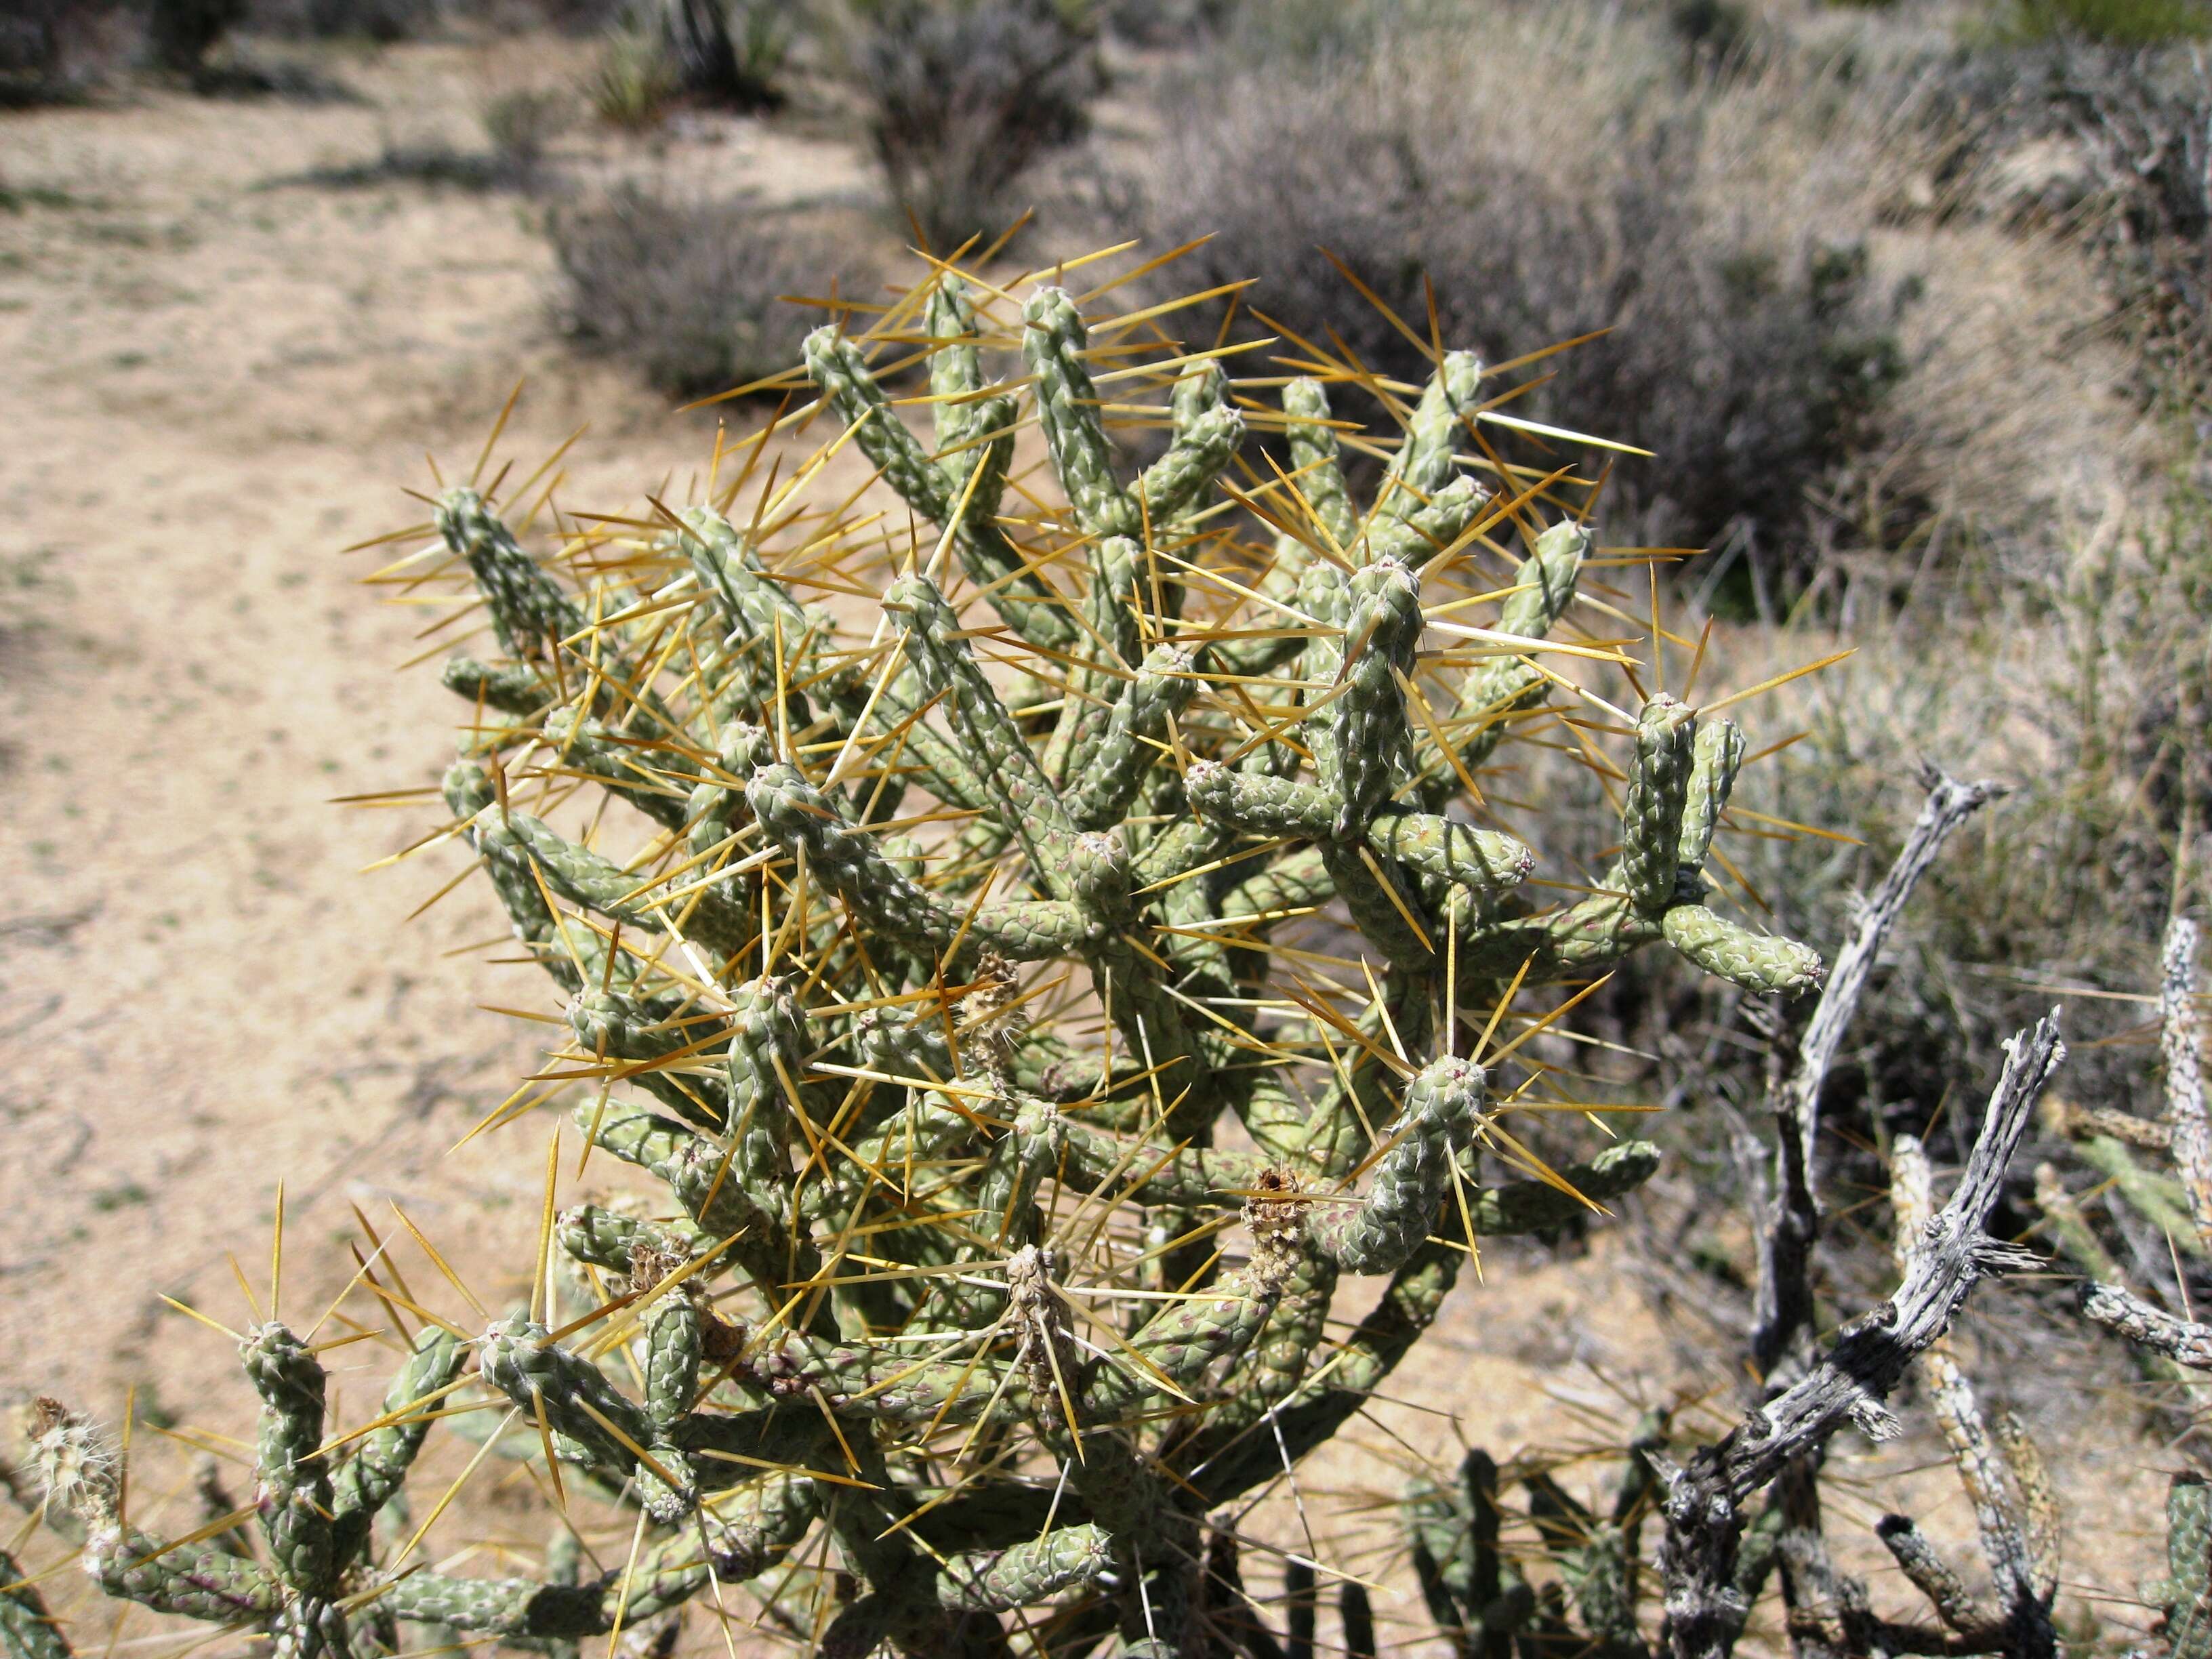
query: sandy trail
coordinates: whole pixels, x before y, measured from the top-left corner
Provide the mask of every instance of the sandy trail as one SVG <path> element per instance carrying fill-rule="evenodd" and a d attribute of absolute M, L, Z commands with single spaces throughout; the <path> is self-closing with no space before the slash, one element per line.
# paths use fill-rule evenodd
<path fill-rule="evenodd" d="M 287 1181 L 299 1302 L 337 1269 L 348 1201 L 420 1208 L 424 1225 L 489 1245 L 522 1189 L 507 1147 L 441 1153 L 529 1061 L 514 1025 L 469 1009 L 488 992 L 484 969 L 445 953 L 495 930 L 474 896 L 404 921 L 451 869 L 356 873 L 406 841 L 420 817 L 343 811 L 331 797 L 415 784 L 437 763 L 446 696 L 423 672 L 394 673 L 424 616 L 380 606 L 357 584 L 372 556 L 337 550 L 420 512 L 395 486 L 426 483 L 425 448 L 454 461 L 500 399 L 487 388 L 528 367 L 555 369 L 520 414 L 516 446 L 547 449 L 583 404 L 604 429 L 662 426 L 653 400 L 554 356 L 543 318 L 547 255 L 508 200 L 398 185 L 348 193 L 265 184 L 272 175 L 375 153 L 384 123 L 416 109 L 226 104 L 155 96 L 131 109 L 60 112 L 13 122 L 8 182 L 40 195 L 0 228 L 0 341 L 14 371 L 0 388 L 0 495 L 8 513 L 4 934 L 4 1265 L 9 1379 L 113 1409 L 125 1379 L 147 1379 L 172 1411 L 228 1378 L 223 1344 L 157 1317 L 156 1291 L 244 1318 L 223 1253 L 265 1251 L 276 1180 Z M 392 54 L 346 71 L 380 100 L 453 100 L 464 68 L 454 53 Z M 579 469 L 584 489 L 624 474 L 619 441 Z"/>

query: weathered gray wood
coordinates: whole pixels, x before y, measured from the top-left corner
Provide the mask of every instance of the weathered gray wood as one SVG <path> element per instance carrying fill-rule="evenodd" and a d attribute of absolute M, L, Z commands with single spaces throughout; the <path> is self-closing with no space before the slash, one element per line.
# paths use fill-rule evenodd
<path fill-rule="evenodd" d="M 1791 1460 L 1814 1452 L 1848 1421 L 1879 1439 L 1895 1434 L 1898 1425 L 1884 1403 L 1915 1358 L 1943 1333 L 1978 1279 L 2003 1268 L 2040 1266 L 2039 1257 L 1986 1236 L 1984 1228 L 2038 1100 L 2065 1053 L 2054 1013 L 2008 1043 L 2005 1066 L 1989 1103 L 1984 1124 L 1952 1200 L 1926 1226 L 1903 1281 L 1889 1300 L 1848 1325 L 1808 1376 L 1745 1417 L 1724 1439 L 1696 1453 L 1686 1467 L 1664 1466 L 1666 1534 L 1658 1557 L 1665 1590 L 1664 1645 L 1678 1659 L 1725 1659 L 1740 1635 L 1747 1610 L 1733 1584 L 1744 1500 L 1775 1478 Z"/>

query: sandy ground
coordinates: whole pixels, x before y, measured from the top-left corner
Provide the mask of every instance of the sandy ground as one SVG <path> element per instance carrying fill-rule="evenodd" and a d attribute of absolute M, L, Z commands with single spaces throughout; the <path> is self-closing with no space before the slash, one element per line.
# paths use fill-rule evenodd
<path fill-rule="evenodd" d="M 397 486 L 426 482 L 425 450 L 454 461 L 519 371 L 555 367 L 519 416 L 518 446 L 550 447 L 582 411 L 615 432 L 658 425 L 659 410 L 613 378 L 566 369 L 544 325 L 545 253 L 510 199 L 400 186 L 343 193 L 266 182 L 307 165 L 375 154 L 380 111 L 153 99 L 130 109 L 55 112 L 12 122 L 7 180 L 32 203 L 0 225 L 0 326 L 12 370 L 0 395 L 7 511 L 5 1027 L 7 1333 L 21 1380 L 112 1408 L 119 1383 L 152 1372 L 166 1396 L 201 1397 L 224 1356 L 155 1316 L 155 1290 L 243 1316 L 224 1251 L 265 1255 L 276 1182 L 286 1181 L 301 1297 L 314 1287 L 351 1200 L 418 1206 L 441 1232 L 497 1232 L 516 1191 L 498 1150 L 443 1158 L 472 1109 L 527 1060 L 512 1024 L 468 1010 L 490 989 L 483 969 L 446 953 L 492 930 L 472 902 L 404 920 L 445 872 L 356 872 L 408 839 L 409 823 L 330 805 L 331 797 L 415 783 L 436 761 L 445 696 L 423 673 L 397 674 L 421 615 L 379 606 L 357 584 L 370 558 L 338 550 L 416 513 Z M 432 52 L 370 84 L 434 100 L 456 68 Z M 620 441 L 579 468 L 583 489 L 624 474 Z"/>
<path fill-rule="evenodd" d="M 287 1193 L 286 1311 L 318 1310 L 343 1278 L 355 1204 L 386 1222 L 395 1202 L 437 1238 L 488 1303 L 514 1293 L 536 1224 L 543 1144 L 533 1135 L 453 1146 L 534 1063 L 530 1031 L 477 1006 L 545 994 L 466 949 L 501 933 L 488 897 L 471 888 L 412 921 L 409 914 L 454 872 L 450 854 L 364 877 L 421 827 L 419 813 L 348 811 L 331 799 L 434 778 L 455 710 L 427 669 L 400 674 L 423 614 L 380 606 L 357 585 L 373 556 L 339 550 L 419 515 L 399 487 L 428 484 L 424 452 L 462 472 L 518 374 L 530 380 L 503 450 L 534 459 L 588 419 L 567 495 L 618 503 L 704 448 L 712 428 L 565 351 L 546 320 L 550 260 L 520 198 L 393 183 L 345 191 L 281 181 L 441 130 L 458 143 L 485 71 L 465 49 L 421 46 L 337 66 L 373 103 L 219 103 L 149 94 L 125 106 L 5 117 L 0 177 L 19 204 L 0 227 L 0 1395 L 52 1392 L 114 1419 L 134 1388 L 142 1417 L 246 1433 L 251 1415 L 227 1340 L 164 1308 L 163 1293 L 234 1325 L 251 1316 L 229 1256 L 265 1310 L 275 1190 Z M 1410 1456 L 1474 1440 L 1500 1454 L 1589 1441 L 1589 1407 L 1617 1393 L 1659 1400 L 1678 1372 L 1610 1245 L 1589 1261 L 1525 1269 L 1457 1297 L 1445 1328 L 1393 1385 L 1400 1400 L 1310 1470 L 1303 1493 L 1317 1530 L 1353 1534 L 1351 1560 L 1378 1561 L 1370 1499 L 1398 1489 Z M 732 123 L 627 160 L 780 191 L 865 188 L 858 155 L 832 143 Z M 2103 1413 L 2055 1451 L 2058 1478 L 2094 1528 L 2147 1530 L 2161 1485 L 2124 1413 Z M 1966 1506 L 1940 1468 L 1911 1485 L 1932 1530 L 1962 1536 Z M 342 1390 L 366 1391 L 382 1362 L 335 1356 Z M 1288 1541 L 1304 1522 L 1281 1503 L 1254 1524 Z M 1418 1606 L 1386 1597 L 1384 1626 L 1411 1637 Z M 157 1490 L 186 1466 L 173 1447 L 150 1456 Z M 471 1524 L 527 1540 L 488 1498 Z M 1925 1417 L 1915 1437 L 1880 1468 L 1927 1460 Z"/>

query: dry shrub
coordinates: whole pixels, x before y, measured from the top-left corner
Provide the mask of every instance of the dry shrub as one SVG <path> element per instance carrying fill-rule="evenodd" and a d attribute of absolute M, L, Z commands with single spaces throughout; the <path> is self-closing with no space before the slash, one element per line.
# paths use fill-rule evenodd
<path fill-rule="evenodd" d="M 251 19 L 257 30 L 324 39 L 365 40 L 385 45 L 419 36 L 443 21 L 448 9 L 447 0 L 257 0 Z M 457 16 L 467 15 L 465 7 L 451 7 Z"/>
<path fill-rule="evenodd" d="M 684 201 L 639 185 L 625 183 L 595 204 L 553 215 L 549 228 L 562 279 L 562 321 L 581 345 L 630 362 L 655 387 L 684 398 L 727 389 L 794 366 L 805 333 L 825 319 L 820 311 L 781 297 L 820 292 L 825 273 L 854 267 L 852 250 L 744 200 Z"/>
<path fill-rule="evenodd" d="M 526 182 L 538 178 L 550 147 L 571 125 L 575 108 L 572 94 L 560 88 L 523 86 L 489 94 L 479 105 L 478 119 L 493 155 L 513 177 Z"/>
<path fill-rule="evenodd" d="M 1943 210 L 2013 228 L 2049 228 L 2094 251 L 2113 312 L 2130 337 L 2149 344 L 2160 367 L 2189 391 L 2202 386 L 2212 367 L 2212 72 L 2196 47 L 2126 47 L 2066 39 L 1986 46 L 1919 66 L 1919 120 L 1935 152 Z M 2145 396 L 2168 389 L 2163 376 L 2145 376 L 2139 384 Z"/>
<path fill-rule="evenodd" d="M 1088 104 L 1104 87 L 1092 36 L 1047 0 L 890 0 L 866 7 L 848 53 L 854 77 L 868 104 L 868 137 L 897 204 L 913 217 L 933 246 L 947 249 L 1002 229 L 1021 210 L 1012 196 L 1016 181 L 1046 152 L 1079 139 L 1088 128 Z"/>
<path fill-rule="evenodd" d="M 27 87 L 58 81 L 63 58 L 61 26 L 64 10 L 56 0 L 8 0 L 0 6 L 0 74 L 12 82 L 19 77 Z"/>
<path fill-rule="evenodd" d="M 204 61 L 230 29 L 246 19 L 247 0 L 155 0 L 147 13 L 146 32 L 148 56 L 155 66 L 165 70 L 188 75 L 199 69 Z"/>
<path fill-rule="evenodd" d="M 131 33 L 120 0 L 0 0 L 0 109 L 75 101 L 83 98 L 124 57 L 123 39 Z"/>
<path fill-rule="evenodd" d="M 641 131 L 656 125 L 666 116 L 682 89 L 679 74 L 662 35 L 657 30 L 625 21 L 617 22 L 608 33 L 586 86 L 586 98 L 604 121 L 627 131 Z"/>
<path fill-rule="evenodd" d="M 1442 331 L 1501 360 L 1601 328 L 1613 332 L 1534 371 L 1558 373 L 1514 412 L 1651 448 L 1660 459 L 1620 471 L 1610 516 L 1644 541 L 1705 545 L 1735 533 L 1759 546 L 1802 532 L 1808 494 L 1875 441 L 1886 393 L 1903 370 L 1895 336 L 1898 293 L 1869 279 L 1865 243 L 1875 220 L 1875 141 L 1830 87 L 1779 68 L 1717 80 L 1686 78 L 1680 44 L 1656 18 L 1486 4 L 1443 26 L 1408 6 L 1328 11 L 1304 29 L 1296 6 L 1272 14 L 1257 51 L 1246 30 L 1164 100 L 1161 134 L 1135 185 L 1151 240 L 1163 246 L 1217 232 L 1176 274 L 1190 286 L 1257 276 L 1249 301 L 1327 349 L 1334 336 L 1368 366 L 1406 381 L 1422 378 L 1421 352 L 1316 252 L 1327 247 L 1423 334 L 1431 278 Z"/>
<path fill-rule="evenodd" d="M 1152 47 L 1188 46 L 1204 40 L 1224 27 L 1237 11 L 1237 0 L 1109 0 L 1100 8 L 1105 27 L 1113 33 L 1136 45 Z"/>

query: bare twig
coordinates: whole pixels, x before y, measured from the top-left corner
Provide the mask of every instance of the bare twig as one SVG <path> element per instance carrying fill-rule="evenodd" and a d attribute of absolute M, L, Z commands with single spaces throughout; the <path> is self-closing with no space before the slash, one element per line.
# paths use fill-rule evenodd
<path fill-rule="evenodd" d="M 1821 998 L 1807 1024 L 1791 1085 L 1805 1166 L 1809 1176 L 1818 1128 L 1820 1090 L 1852 1018 L 1884 939 L 1916 886 L 1952 833 L 1984 804 L 2007 793 L 2007 786 L 1986 779 L 1961 784 L 1928 763 L 1920 775 L 1929 794 L 1900 853 L 1880 885 L 1859 908 L 1838 952 Z"/>
<path fill-rule="evenodd" d="M 1951 1201 L 1927 1224 L 1902 1283 L 1889 1301 L 1845 1327 L 1820 1363 L 1802 1381 L 1752 1412 L 1722 1441 L 1697 1453 L 1686 1468 L 1667 1467 L 1666 1533 L 1659 1559 L 1666 1590 L 1665 1643 L 1676 1659 L 1725 1659 L 1739 1637 L 1747 1610 L 1735 1593 L 1732 1580 L 1744 1499 L 1771 1480 L 1794 1458 L 1815 1451 L 1848 1420 L 1879 1438 L 1895 1433 L 1897 1425 L 1882 1402 L 1913 1359 L 1942 1334 L 1976 1282 L 1986 1273 L 2010 1267 L 2040 1265 L 2037 1257 L 1986 1237 L 1984 1227 L 2039 1097 L 2065 1053 L 2054 1013 L 2008 1043 L 2006 1062 L 1972 1153 Z"/>
<path fill-rule="evenodd" d="M 1984 1632 L 1997 1622 L 1909 1517 L 1893 1513 L 1885 1516 L 1876 1524 L 1876 1532 L 1909 1580 L 1928 1598 L 1947 1626 L 1959 1632 Z"/>
<path fill-rule="evenodd" d="M 1922 1623 L 1887 1620 L 1873 1612 L 1863 1583 L 1834 1566 L 1818 1533 L 1785 1533 L 1780 1549 L 1799 1588 L 1798 1600 L 1790 1610 L 1787 1626 L 1796 1659 L 1856 1659 L 1868 1655 L 1962 1655 L 2010 1652 L 2008 1632 L 2001 1624 L 1987 1624 L 1962 1632 Z"/>
<path fill-rule="evenodd" d="M 1759 1257 L 1750 1356 L 1767 1399 L 1801 1379 L 1812 1366 L 1815 1312 L 1812 1267 L 1821 1224 L 1813 1164 L 1821 1089 L 1890 927 L 1949 834 L 2002 788 L 1987 781 L 1960 785 L 1931 765 L 1922 775 L 1929 795 L 1899 855 L 1871 898 L 1857 907 L 1820 1001 L 1794 1042 L 1786 1028 L 1770 1029 L 1766 1105 L 1774 1120 L 1773 1178 L 1753 1183 Z M 1784 1555 L 1800 1565 L 1784 1574 L 1783 1589 L 1793 1617 L 1826 1618 L 1826 1607 L 1854 1632 L 1863 1623 L 1863 1588 L 1826 1567 L 1815 1448 L 1778 1487 L 1786 1518 Z"/>
<path fill-rule="evenodd" d="M 1809 1346 L 1814 1319 L 1810 1262 L 1819 1234 L 1819 1216 L 1806 1158 L 1808 1142 L 1802 1133 L 1802 1065 L 1782 1033 L 1775 1033 L 1770 1048 L 1767 1101 L 1775 1122 L 1771 1176 L 1752 1189 L 1757 1207 L 1759 1260 L 1750 1349 L 1754 1370 L 1763 1383 L 1772 1377 L 1784 1353 Z"/>
<path fill-rule="evenodd" d="M 1960 784 L 1930 763 L 1921 774 L 1929 794 L 1895 863 L 1853 917 L 1820 997 L 1796 1047 L 1794 1059 L 1768 1091 L 1777 1129 L 1775 1197 L 1761 1229 L 1759 1275 L 1752 1351 L 1759 1375 L 1768 1375 L 1792 1345 L 1809 1337 L 1813 1307 L 1809 1262 L 1818 1234 L 1819 1211 L 1814 1163 L 1821 1088 L 1890 927 L 1948 836 L 1981 806 L 2006 792 L 2003 786 L 1987 780 Z"/>

